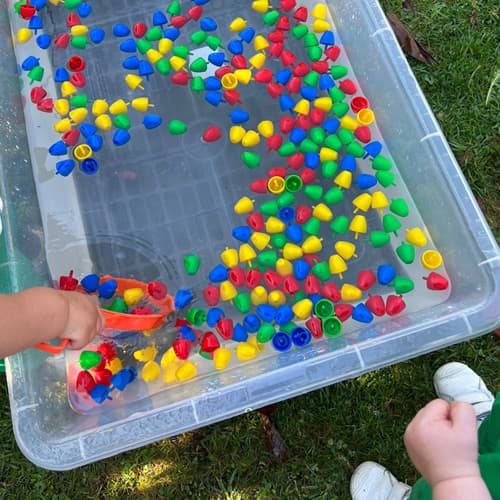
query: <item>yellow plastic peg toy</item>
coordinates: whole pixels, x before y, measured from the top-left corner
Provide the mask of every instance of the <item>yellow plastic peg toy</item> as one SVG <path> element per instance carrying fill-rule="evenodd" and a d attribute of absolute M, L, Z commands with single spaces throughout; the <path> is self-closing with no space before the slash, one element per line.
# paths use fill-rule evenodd
<path fill-rule="evenodd" d="M 292 306 L 292 310 L 296 317 L 300 319 L 305 320 L 309 318 L 311 314 L 313 305 L 312 301 L 308 298 L 304 298 L 297 302 Z"/>
<path fill-rule="evenodd" d="M 56 132 L 60 133 L 64 133 L 69 131 L 72 127 L 72 123 L 70 119 L 69 118 L 65 118 L 55 123 L 53 127 Z"/>
<path fill-rule="evenodd" d="M 163 58 L 163 56 L 161 52 L 157 50 L 153 49 L 150 49 L 146 51 L 146 57 L 148 61 L 151 65 L 155 64 Z"/>
<path fill-rule="evenodd" d="M 85 25 L 75 25 L 71 26 L 70 31 L 71 36 L 76 37 L 83 36 L 87 35 L 88 31 L 89 31 L 87 26 Z"/>
<path fill-rule="evenodd" d="M 300 99 L 295 105 L 293 109 L 296 113 L 303 115 L 308 115 L 310 111 L 310 103 L 309 101 L 305 99 Z"/>
<path fill-rule="evenodd" d="M 269 241 L 270 243 L 271 236 L 265 233 L 259 232 L 253 232 L 250 237 L 250 240 L 257 250 L 261 251 L 265 248 L 269 246 Z"/>
<path fill-rule="evenodd" d="M 266 289 L 266 288 L 261 285 L 259 285 L 253 289 L 250 293 L 250 297 L 251 303 L 255 306 L 261 305 L 262 304 L 266 304 L 268 301 L 268 293 Z"/>
<path fill-rule="evenodd" d="M 285 181 L 282 177 L 278 176 L 274 176 L 269 179 L 269 180 L 267 184 L 267 187 L 270 192 L 274 194 L 280 194 L 285 191 L 286 185 Z"/>
<path fill-rule="evenodd" d="M 195 364 L 190 361 L 186 361 L 178 368 L 176 372 L 176 376 L 177 380 L 181 381 L 185 381 L 191 379 L 197 375 L 197 369 Z"/>
<path fill-rule="evenodd" d="M 312 215 L 319 220 L 324 222 L 328 222 L 332 220 L 333 218 L 333 214 L 329 207 L 322 203 L 319 203 L 319 204 L 313 207 Z"/>
<path fill-rule="evenodd" d="M 389 206 L 389 202 L 385 194 L 381 191 L 377 191 L 372 194 L 371 208 L 374 209 L 378 209 L 381 216 L 383 213 L 383 208 Z"/>
<path fill-rule="evenodd" d="M 237 291 L 233 284 L 229 281 L 227 280 L 220 283 L 220 297 L 222 301 L 230 301 L 237 295 Z"/>
<path fill-rule="evenodd" d="M 69 97 L 77 93 L 77 89 L 76 88 L 72 83 L 68 81 L 65 81 L 61 83 L 61 93 L 62 97 Z"/>
<path fill-rule="evenodd" d="M 76 160 L 81 161 L 91 157 L 93 153 L 92 148 L 86 144 L 78 144 L 73 150 L 73 156 L 74 156 Z"/>
<path fill-rule="evenodd" d="M 357 213 L 360 209 L 364 212 L 366 212 L 370 209 L 372 201 L 372 196 L 368 193 L 363 193 L 353 199 L 352 203 L 355 207 L 354 211 L 352 212 Z"/>
<path fill-rule="evenodd" d="M 358 123 L 364 126 L 368 126 L 368 125 L 372 124 L 375 119 L 375 117 L 374 112 L 370 109 L 366 108 L 359 110 L 356 116 L 356 121 L 357 119 Z"/>
<path fill-rule="evenodd" d="M 107 131 L 111 130 L 112 126 L 113 126 L 112 121 L 109 115 L 103 114 L 98 116 L 97 116 L 94 122 L 97 128 L 101 129 L 99 130 Z"/>
<path fill-rule="evenodd" d="M 144 90 L 144 88 L 141 84 L 143 80 L 143 78 L 137 75 L 133 74 L 129 74 L 125 76 L 125 81 L 128 86 L 131 90 L 134 90 L 138 88 L 142 90 Z"/>
<path fill-rule="evenodd" d="M 180 71 L 186 64 L 186 60 L 178 56 L 171 56 L 169 59 L 170 64 L 173 70 L 176 72 Z"/>
<path fill-rule="evenodd" d="M 162 356 L 160 362 L 162 368 L 164 369 L 170 364 L 180 360 L 176 356 L 174 349 L 171 346 Z"/>
<path fill-rule="evenodd" d="M 269 10 L 269 1 L 267 0 L 257 0 L 252 2 L 252 9 L 259 13 L 264 14 Z"/>
<path fill-rule="evenodd" d="M 238 80 L 235 74 L 231 72 L 224 74 L 221 78 L 221 83 L 224 89 L 228 89 L 230 90 L 235 89 L 238 85 Z"/>
<path fill-rule="evenodd" d="M 282 221 L 274 216 L 270 216 L 266 221 L 265 224 L 265 228 L 268 233 L 273 234 L 284 232 L 286 228 L 286 224 Z"/>
<path fill-rule="evenodd" d="M 131 104 L 132 108 L 138 111 L 143 113 L 147 112 L 150 107 L 154 107 L 154 105 L 149 103 L 149 98 L 147 97 L 140 97 L 132 100 L 130 104 Z"/>
<path fill-rule="evenodd" d="M 240 17 L 236 17 L 238 18 L 233 19 L 229 26 L 229 30 L 234 33 L 238 33 L 245 29 L 247 27 L 247 23 L 246 20 Z"/>
<path fill-rule="evenodd" d="M 236 355 L 239 361 L 247 361 L 252 359 L 256 357 L 257 353 L 257 348 L 253 345 L 247 342 L 240 342 L 236 349 Z"/>
<path fill-rule="evenodd" d="M 138 288 L 131 288 L 124 290 L 123 295 L 123 299 L 127 306 L 130 307 L 135 305 L 139 302 L 140 302 L 144 295 L 144 293 L 142 289 L 137 287 Z"/>
<path fill-rule="evenodd" d="M 432 270 L 436 269 L 442 265 L 443 260 L 441 254 L 436 250 L 426 250 L 421 256 L 421 262 L 423 266 L 427 269 Z"/>
<path fill-rule="evenodd" d="M 335 250 L 344 260 L 348 260 L 353 257 L 357 257 L 356 251 L 356 247 L 353 243 L 345 241 L 337 241 L 334 246 Z"/>
<path fill-rule="evenodd" d="M 276 271 L 279 275 L 283 277 L 288 276 L 293 274 L 293 267 L 292 263 L 288 260 L 284 258 L 279 258 L 276 262 Z"/>
<path fill-rule="evenodd" d="M 338 275 L 340 279 L 343 279 L 343 274 L 347 270 L 347 266 L 344 260 L 338 254 L 334 254 L 330 256 L 328 263 L 330 272 L 330 273 L 334 275 Z"/>
<path fill-rule="evenodd" d="M 421 229 L 417 227 L 407 230 L 406 237 L 406 241 L 409 243 L 419 247 L 424 247 L 427 243 L 427 239 L 425 235 Z"/>
<path fill-rule="evenodd" d="M 340 121 L 340 126 L 344 129 L 346 129 L 350 131 L 353 131 L 357 129 L 359 125 L 359 123 L 351 117 L 347 115 L 343 116 Z"/>
<path fill-rule="evenodd" d="M 337 160 L 338 156 L 338 153 L 334 150 L 326 147 L 322 147 L 320 150 L 319 154 L 320 156 L 320 160 L 322 163 L 328 161 L 333 161 Z"/>
<path fill-rule="evenodd" d="M 27 28 L 20 28 L 17 32 L 17 41 L 22 44 L 27 42 L 31 39 L 33 34 L 31 30 Z"/>
<path fill-rule="evenodd" d="M 322 97 L 315 99 L 313 102 L 314 107 L 322 110 L 326 112 L 330 112 L 332 108 L 332 99 L 329 97 Z"/>
<path fill-rule="evenodd" d="M 311 12 L 311 16 L 317 19 L 325 19 L 327 14 L 326 7 L 326 5 L 319 3 L 313 7 L 313 8 Z"/>
<path fill-rule="evenodd" d="M 163 38 L 159 40 L 158 45 L 158 51 L 162 54 L 164 55 L 168 53 L 172 49 L 174 44 L 172 40 L 167 38 Z"/>
<path fill-rule="evenodd" d="M 264 137 L 267 138 L 271 137 L 274 133 L 274 126 L 272 121 L 268 120 L 263 120 L 257 125 L 257 129 L 260 134 Z"/>
<path fill-rule="evenodd" d="M 156 356 L 158 352 L 155 343 L 153 342 L 150 346 L 140 350 L 135 351 L 133 354 L 134 358 L 138 361 L 143 362 L 147 362 L 153 360 Z"/>
<path fill-rule="evenodd" d="M 243 137 L 241 142 L 243 147 L 249 148 L 258 145 L 260 142 L 260 137 L 258 133 L 256 131 L 252 130 L 248 130 Z"/>
<path fill-rule="evenodd" d="M 55 110 L 59 115 L 64 116 L 68 114 L 70 106 L 68 100 L 64 99 L 57 99 L 54 103 L 54 108 Z"/>
<path fill-rule="evenodd" d="M 248 61 L 249 61 L 250 66 L 256 69 L 261 69 L 263 65 L 264 65 L 266 61 L 266 57 L 264 53 L 260 52 L 250 57 Z"/>
<path fill-rule="evenodd" d="M 322 249 L 322 243 L 323 239 L 318 237 L 314 235 L 310 235 L 302 244 L 302 249 L 303 253 L 308 254 L 313 254 L 321 251 Z"/>
<path fill-rule="evenodd" d="M 218 370 L 222 370 L 226 368 L 231 360 L 232 352 L 228 349 L 224 347 L 218 347 L 213 353 L 213 357 L 214 367 Z"/>
<path fill-rule="evenodd" d="M 241 263 L 247 263 L 247 261 L 250 266 L 251 265 L 251 261 L 255 259 L 257 257 L 256 253 L 252 247 L 247 243 L 244 243 L 240 246 L 239 251 L 239 259 Z"/>
<path fill-rule="evenodd" d="M 102 114 L 106 113 L 109 107 L 107 101 L 103 99 L 97 99 L 93 102 L 92 107 L 92 113 L 94 116 L 98 116 Z"/>
<path fill-rule="evenodd" d="M 303 254 L 303 249 L 299 246 L 293 243 L 288 242 L 284 245 L 283 250 L 283 257 L 288 260 L 296 260 L 301 258 Z"/>
<path fill-rule="evenodd" d="M 177 381 L 176 373 L 179 367 L 182 366 L 182 361 L 181 361 L 177 359 L 177 360 L 171 363 L 170 363 L 166 366 L 162 367 L 163 369 L 162 380 L 166 383 L 173 383 Z"/>
<path fill-rule="evenodd" d="M 115 101 L 109 106 L 109 112 L 114 115 L 124 114 L 128 112 L 128 105 L 123 99 L 119 99 Z"/>
<path fill-rule="evenodd" d="M 240 143 L 244 136 L 246 132 L 246 131 L 242 126 L 238 125 L 234 126 L 232 126 L 229 131 L 229 139 L 232 144 L 236 144 Z"/>
<path fill-rule="evenodd" d="M 355 286 L 346 283 L 342 285 L 340 292 L 342 300 L 347 302 L 350 301 L 356 301 L 361 299 L 362 297 L 362 292 L 360 289 Z"/>
<path fill-rule="evenodd" d="M 351 172 L 347 170 L 343 170 L 335 177 L 334 182 L 337 185 L 341 188 L 345 189 L 349 189 L 351 187 L 352 181 L 352 172 Z"/>
<path fill-rule="evenodd" d="M 331 29 L 330 24 L 326 21 L 322 19 L 315 19 L 315 20 L 312 24 L 313 31 L 316 33 L 323 33 L 330 30 Z"/>
<path fill-rule="evenodd" d="M 254 202 L 249 197 L 245 196 L 241 198 L 235 203 L 234 208 L 234 212 L 237 214 L 245 214 L 253 211 L 254 207 Z"/>
<path fill-rule="evenodd" d="M 350 225 L 349 226 L 349 230 L 355 233 L 355 239 L 357 240 L 359 234 L 363 234 L 367 232 L 367 222 L 365 216 L 361 215 L 356 215 L 351 221 Z"/>
<path fill-rule="evenodd" d="M 286 303 L 286 297 L 283 291 L 279 290 L 273 290 L 269 292 L 268 297 L 268 304 L 274 307 L 278 307 L 281 305 L 285 305 Z"/>
<path fill-rule="evenodd" d="M 257 337 L 256 335 L 252 335 L 248 338 L 247 342 L 253 346 L 257 349 L 257 352 L 261 352 L 264 350 L 265 346 L 257 341 Z"/>
<path fill-rule="evenodd" d="M 269 47 L 269 44 L 266 38 L 265 38 L 261 35 L 257 35 L 254 39 L 254 48 L 256 51 L 260 51 L 264 50 Z"/>
<path fill-rule="evenodd" d="M 238 69 L 234 71 L 234 75 L 235 75 L 239 83 L 246 85 L 249 83 L 252 77 L 252 71 L 249 69 L 244 68 L 246 69 Z"/>
<path fill-rule="evenodd" d="M 69 112 L 69 116 L 71 120 L 74 124 L 79 124 L 83 122 L 86 118 L 88 114 L 88 110 L 85 108 L 75 108 Z"/>
<path fill-rule="evenodd" d="M 154 360 L 146 362 L 141 371 L 141 378 L 146 382 L 151 382 L 157 379 L 160 375 L 160 366 Z"/>
<path fill-rule="evenodd" d="M 106 363 L 106 369 L 110 370 L 112 374 L 114 374 L 121 370 L 123 367 L 121 360 L 117 357 L 115 357 Z"/>
<path fill-rule="evenodd" d="M 236 249 L 227 247 L 225 249 L 220 255 L 221 260 L 226 267 L 231 268 L 236 267 L 238 264 L 238 253 Z"/>

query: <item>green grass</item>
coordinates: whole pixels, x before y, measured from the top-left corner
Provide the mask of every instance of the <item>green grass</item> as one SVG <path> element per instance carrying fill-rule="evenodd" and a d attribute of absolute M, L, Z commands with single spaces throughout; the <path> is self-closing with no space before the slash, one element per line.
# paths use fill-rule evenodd
<path fill-rule="evenodd" d="M 492 390 L 499 391 L 500 341 L 491 335 L 379 371 L 281 403 L 272 418 L 288 446 L 289 460 L 282 463 L 276 461 L 266 449 L 265 438 L 258 414 L 252 413 L 134 451 L 67 473 L 53 473 L 37 468 L 24 459 L 12 436 L 5 379 L 0 382 L 0 498 L 159 498 L 309 498 L 347 499 L 350 474 L 359 463 L 370 458 L 387 466 L 401 479 L 413 483 L 417 475 L 406 455 L 402 441 L 404 429 L 418 409 L 433 397 L 432 374 L 441 364 L 453 360 L 465 362 L 480 373 Z M 437 58 L 438 64 L 431 66 L 411 62 L 415 73 L 490 224 L 498 235 L 500 198 L 496 167 L 500 153 L 498 134 L 499 99 L 498 62 L 495 35 L 500 13 L 495 0 L 462 0 L 454 1 L 414 0 L 417 14 L 401 8 L 399 0 L 384 0 L 384 7 L 398 14 L 414 35 Z"/>

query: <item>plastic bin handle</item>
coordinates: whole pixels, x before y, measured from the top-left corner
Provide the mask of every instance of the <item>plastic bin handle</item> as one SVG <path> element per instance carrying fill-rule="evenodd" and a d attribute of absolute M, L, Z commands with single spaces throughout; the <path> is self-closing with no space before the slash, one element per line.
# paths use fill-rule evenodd
<path fill-rule="evenodd" d="M 54 345 L 46 343 L 40 343 L 35 346 L 35 348 L 42 350 L 51 354 L 60 354 L 66 347 L 69 342 L 69 339 L 63 339 L 60 343 L 59 345 Z"/>

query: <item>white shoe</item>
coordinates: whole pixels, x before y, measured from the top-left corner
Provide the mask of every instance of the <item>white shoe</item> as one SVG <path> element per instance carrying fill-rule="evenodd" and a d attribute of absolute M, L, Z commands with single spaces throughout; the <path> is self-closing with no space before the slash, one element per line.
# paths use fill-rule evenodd
<path fill-rule="evenodd" d="M 492 406 L 494 402 L 494 396 L 487 388 L 482 378 L 466 365 L 458 362 L 451 362 L 440 367 L 434 375 L 434 386 L 438 397 L 448 402 L 459 401 L 470 403 L 474 408 L 478 422 L 481 422 L 491 411 Z"/>
<path fill-rule="evenodd" d="M 350 491 L 353 500 L 403 500 L 408 498 L 412 489 L 404 483 L 398 481 L 391 472 L 381 465 L 377 463 L 368 461 L 359 465 L 352 475 L 350 483 Z"/>

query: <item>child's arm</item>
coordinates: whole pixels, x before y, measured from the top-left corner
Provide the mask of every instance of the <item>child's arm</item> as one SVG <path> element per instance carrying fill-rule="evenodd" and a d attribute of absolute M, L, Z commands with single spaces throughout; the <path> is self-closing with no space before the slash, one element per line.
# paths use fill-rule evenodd
<path fill-rule="evenodd" d="M 471 405 L 455 401 L 450 404 L 442 400 L 434 400 L 421 410 L 410 423 L 405 433 L 404 440 L 409 455 L 416 467 L 432 487 L 434 500 L 465 500 L 469 499 L 480 500 L 490 500 L 491 496 L 481 476 L 477 460 L 478 452 L 477 432 L 475 414 Z"/>
<path fill-rule="evenodd" d="M 0 357 L 5 357 L 40 343 L 55 339 L 70 339 L 69 348 L 78 349 L 86 345 L 104 327 L 104 321 L 97 305 L 91 298 L 77 292 L 71 292 L 61 291 L 49 288 L 33 288 L 11 295 L 0 295 Z"/>

